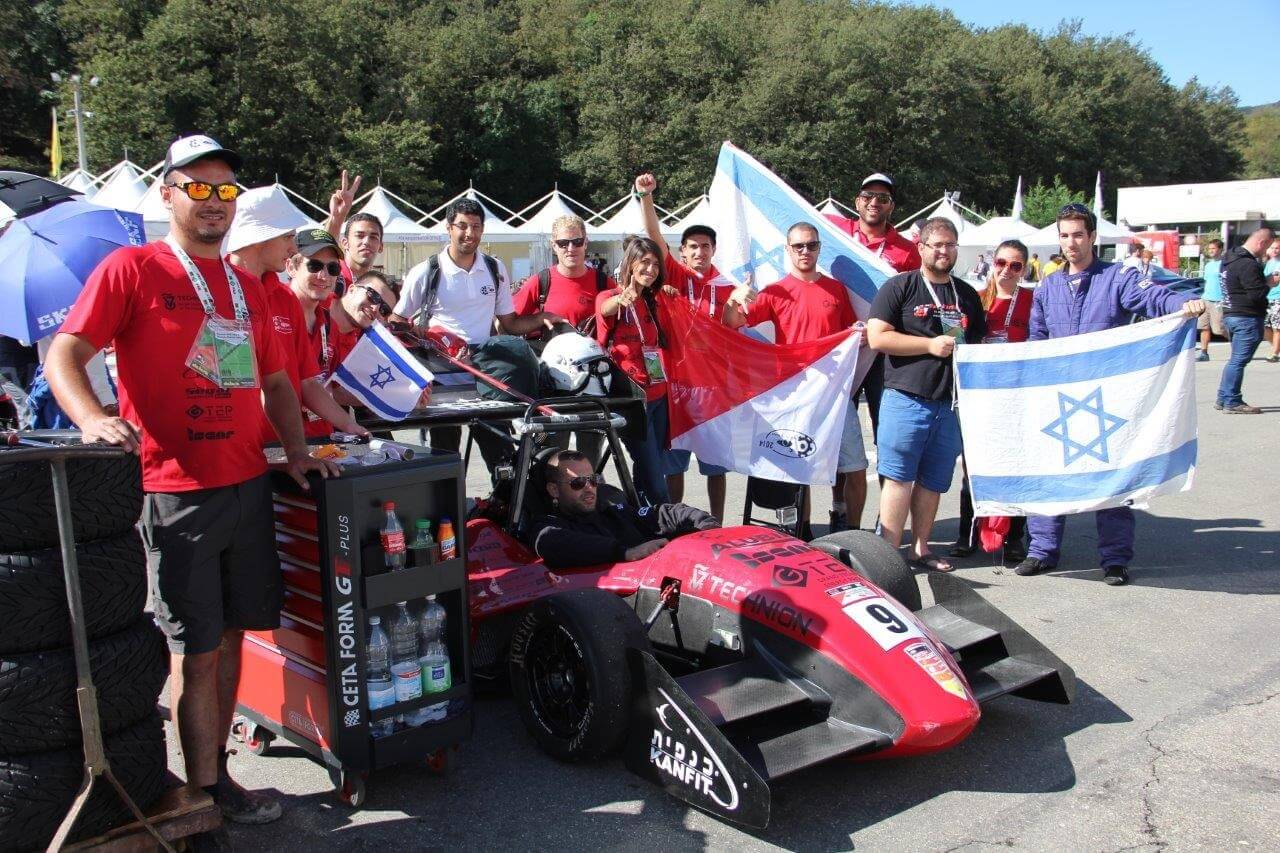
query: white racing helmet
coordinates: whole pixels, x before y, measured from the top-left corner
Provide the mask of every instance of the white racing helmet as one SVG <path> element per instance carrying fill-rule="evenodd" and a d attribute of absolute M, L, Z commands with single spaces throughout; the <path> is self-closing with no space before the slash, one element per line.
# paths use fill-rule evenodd
<path fill-rule="evenodd" d="M 568 393 L 607 396 L 609 391 L 612 366 L 600 344 L 593 339 L 575 332 L 556 335 L 544 347 L 541 359 L 557 389 Z"/>

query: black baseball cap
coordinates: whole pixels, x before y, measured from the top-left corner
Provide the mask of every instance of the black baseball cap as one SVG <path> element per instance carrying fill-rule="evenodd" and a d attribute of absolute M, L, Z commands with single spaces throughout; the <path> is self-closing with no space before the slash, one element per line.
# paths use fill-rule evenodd
<path fill-rule="evenodd" d="M 326 248 L 335 250 L 340 260 L 343 256 L 343 251 L 335 239 L 327 230 L 320 228 L 306 228 L 297 232 L 295 237 L 298 250 L 303 256 L 310 258 Z"/>
<path fill-rule="evenodd" d="M 242 165 L 242 158 L 234 152 L 221 146 L 217 141 L 206 135 L 198 134 L 180 138 L 171 143 L 168 149 L 162 175 L 167 176 L 171 171 L 205 158 L 212 157 L 223 160 L 235 171 L 239 171 Z"/>

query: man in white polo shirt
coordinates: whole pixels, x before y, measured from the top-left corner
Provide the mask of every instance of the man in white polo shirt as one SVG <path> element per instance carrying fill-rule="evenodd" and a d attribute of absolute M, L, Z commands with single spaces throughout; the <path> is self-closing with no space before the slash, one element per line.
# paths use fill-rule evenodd
<path fill-rule="evenodd" d="M 406 275 L 401 295 L 391 318 L 392 322 L 410 322 L 421 330 L 434 327 L 457 336 L 470 347 L 481 345 L 496 331 L 521 337 L 543 327 L 549 329 L 562 318 L 545 311 L 523 316 L 515 314 L 509 278 L 503 262 L 479 251 L 484 229 L 485 210 L 475 199 L 463 198 L 450 203 L 444 214 L 450 243 L 445 250 L 412 268 Z M 457 427 L 439 427 L 431 430 L 431 446 L 437 449 L 457 450 L 461 442 L 461 430 Z M 495 438 L 480 430 L 475 438 L 490 470 L 507 449 L 493 444 Z"/>

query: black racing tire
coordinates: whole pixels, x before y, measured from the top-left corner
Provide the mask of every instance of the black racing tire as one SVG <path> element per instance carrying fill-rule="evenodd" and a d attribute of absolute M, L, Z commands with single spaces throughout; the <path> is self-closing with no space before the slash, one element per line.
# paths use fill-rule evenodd
<path fill-rule="evenodd" d="M 900 553 L 881 537 L 870 531 L 855 530 L 832 533 L 814 540 L 808 543 L 813 547 L 833 557 L 861 574 L 867 579 L 878 586 L 912 612 L 920 611 L 922 602 L 919 585 L 913 572 Z"/>
<path fill-rule="evenodd" d="M 60 548 L 0 555 L 0 654 L 26 652 L 69 646 L 71 642 L 70 624 Z M 134 622 L 145 609 L 147 588 L 145 554 L 139 533 L 132 528 L 117 536 L 78 544 L 76 550 L 87 635 L 91 640 L 120 631 Z"/>
<path fill-rule="evenodd" d="M 132 528 L 140 518 L 143 499 L 140 460 L 135 454 L 119 457 L 92 457 L 67 460 L 66 464 L 75 539 L 82 542 L 118 536 Z M 59 539 L 52 486 L 51 467 L 47 462 L 21 462 L 4 464 L 4 454 L 0 451 L 0 552 L 10 553 L 59 547 Z"/>
<path fill-rule="evenodd" d="M 68 749 L 0 757 L 0 850 L 28 850 L 45 848 L 70 808 L 84 778 L 82 746 L 75 746 Z M 147 810 L 168 786 L 166 749 L 163 724 L 154 710 L 131 726 L 104 739 L 105 749 L 113 774 L 142 810 Z M 99 778 L 71 836 L 72 840 L 93 836 L 132 820 L 132 815 L 105 778 Z"/>
<path fill-rule="evenodd" d="M 508 660 L 514 700 L 524 724 L 544 752 L 562 761 L 589 761 L 617 750 L 626 734 L 631 714 L 633 684 L 626 651 L 631 648 L 650 648 L 643 625 L 632 609 L 614 593 L 592 589 L 564 593 L 535 602 L 524 612 L 513 635 Z"/>
<path fill-rule="evenodd" d="M 0 755 L 14 755 L 58 749 L 79 742 L 81 737 L 76 691 L 75 659 L 70 647 L 30 653 L 0 656 Z M 89 643 L 90 663 L 96 689 L 102 732 L 111 733 L 128 728 L 153 710 L 168 673 L 166 643 L 149 615 L 141 615 L 129 628 Z"/>

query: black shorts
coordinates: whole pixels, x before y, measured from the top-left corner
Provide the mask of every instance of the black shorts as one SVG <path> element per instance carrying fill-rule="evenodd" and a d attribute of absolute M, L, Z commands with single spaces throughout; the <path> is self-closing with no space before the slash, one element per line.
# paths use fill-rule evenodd
<path fill-rule="evenodd" d="M 271 490 L 266 474 L 236 485 L 178 493 L 147 493 L 143 507 L 142 532 L 147 551 L 150 587 L 156 621 L 167 636 L 170 650 L 178 654 L 200 654 L 218 649 L 224 629 L 267 630 L 279 627 L 283 595 L 283 582 L 275 542 Z"/>

